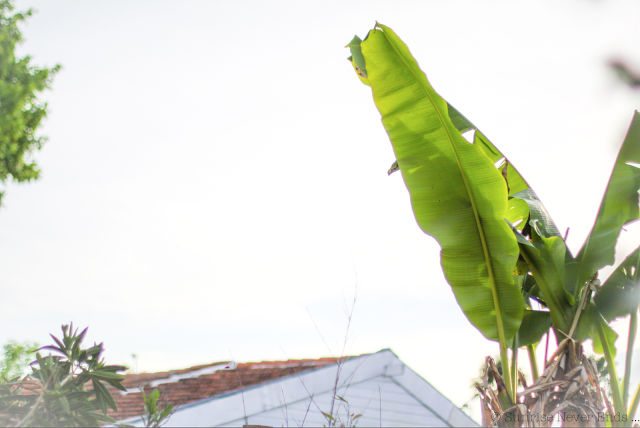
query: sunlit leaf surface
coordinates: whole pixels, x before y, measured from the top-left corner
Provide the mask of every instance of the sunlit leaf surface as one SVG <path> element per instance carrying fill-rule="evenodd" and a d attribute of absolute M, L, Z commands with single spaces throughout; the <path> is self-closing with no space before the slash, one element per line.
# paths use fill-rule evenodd
<path fill-rule="evenodd" d="M 370 86 L 384 125 L 392 143 L 398 164 L 410 194 L 414 215 L 422 230 L 436 239 L 442 247 L 441 262 L 446 277 L 453 290 L 459 304 L 470 321 L 489 339 L 498 340 L 501 334 L 507 339 L 513 337 L 522 320 L 524 305 L 521 293 L 514 284 L 513 273 L 518 254 L 518 248 L 514 236 L 504 219 L 507 206 L 507 188 L 505 180 L 479 145 L 467 142 L 450 119 L 448 105 L 433 89 L 406 46 L 390 28 L 379 24 L 380 29 L 372 30 L 361 45 Z"/>

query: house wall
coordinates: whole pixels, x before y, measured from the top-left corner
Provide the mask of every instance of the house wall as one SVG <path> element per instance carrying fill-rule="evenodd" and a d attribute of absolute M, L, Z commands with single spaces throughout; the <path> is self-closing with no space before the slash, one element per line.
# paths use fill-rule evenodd
<path fill-rule="evenodd" d="M 376 353 L 349 359 L 341 365 L 330 365 L 300 374 L 278 379 L 228 394 L 213 397 L 180 407 L 172 416 L 165 426 L 240 426 L 245 425 L 288 426 L 321 426 L 329 424 L 323 413 L 330 413 L 333 404 L 333 415 L 346 426 L 350 426 L 349 419 L 361 413 L 358 425 L 363 426 L 477 426 L 477 424 L 425 380 L 399 360 L 397 356 L 388 349 Z M 122 422 L 136 425 L 142 424 L 140 418 Z M 334 386 L 345 401 L 333 398 Z"/>
<path fill-rule="evenodd" d="M 349 426 L 349 415 L 363 414 L 356 421 L 360 426 L 411 427 L 425 427 L 448 426 L 447 422 L 419 402 L 391 379 L 380 376 L 366 381 L 353 384 L 338 391 L 338 395 L 345 398 L 346 403 L 339 400 L 333 400 L 334 414 L 338 420 L 337 427 L 342 422 L 345 426 Z M 283 405 L 278 408 L 256 414 L 248 418 L 248 424 L 278 427 L 286 426 L 296 427 L 301 426 L 329 426 L 328 420 L 321 413 L 330 413 L 333 392 L 330 391 L 294 403 L 287 403 L 283 399 Z M 221 425 L 228 426 L 241 426 L 245 423 L 244 417 Z"/>

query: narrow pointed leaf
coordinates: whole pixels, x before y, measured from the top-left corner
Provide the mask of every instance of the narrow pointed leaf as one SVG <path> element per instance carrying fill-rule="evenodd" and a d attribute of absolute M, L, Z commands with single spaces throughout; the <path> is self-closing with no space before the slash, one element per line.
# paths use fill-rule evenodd
<path fill-rule="evenodd" d="M 105 415 L 108 409 L 108 404 L 105 398 L 105 395 L 103 389 L 105 389 L 98 380 L 94 379 L 92 380 L 96 398 L 95 400 L 98 407 Z"/>
<path fill-rule="evenodd" d="M 404 180 L 409 191 L 415 217 L 422 230 L 436 239 L 442 247 L 441 264 L 458 302 L 470 322 L 488 338 L 503 342 L 513 337 L 520 325 L 524 309 L 521 293 L 513 283 L 513 271 L 518 254 L 516 241 L 504 220 L 507 203 L 507 192 L 505 180 L 479 146 L 467 142 L 451 121 L 448 104 L 433 89 L 406 46 L 392 30 L 385 26 L 378 24 L 381 29 L 371 30 L 361 46 L 374 99 L 391 142 Z"/>
<path fill-rule="evenodd" d="M 157 412 L 157 401 L 159 397 L 159 391 L 155 388 L 150 395 L 148 400 L 146 402 L 147 408 L 149 412 L 150 413 L 155 415 Z"/>
<path fill-rule="evenodd" d="M 117 411 L 117 406 L 109 390 L 97 379 L 93 379 L 93 385 L 96 392 L 96 396 L 102 398 L 103 402 L 101 409 L 105 415 L 107 413 L 104 406 L 108 405 L 110 407 L 115 411 Z"/>
<path fill-rule="evenodd" d="M 102 370 L 97 370 L 93 371 L 90 375 L 93 377 L 101 379 L 118 381 L 122 381 L 124 378 L 124 376 L 120 374 L 107 370 L 104 370 L 100 369 Z"/>
<path fill-rule="evenodd" d="M 617 158 L 594 225 L 589 235 L 577 257 L 577 262 L 579 267 L 578 284 L 582 284 L 601 268 L 614 263 L 615 247 L 618 237 L 623 226 L 637 220 L 640 216 L 638 191 L 640 190 L 640 114 L 636 111 L 626 137 Z"/>
<path fill-rule="evenodd" d="M 113 418 L 112 418 L 105 415 L 101 413 L 91 411 L 93 412 L 83 412 L 85 416 L 89 416 L 96 421 L 102 423 L 99 425 L 112 424 L 116 422 Z M 95 426 L 96 424 L 90 425 L 92 424 L 85 424 L 85 426 Z"/>
<path fill-rule="evenodd" d="M 69 403 L 66 397 L 64 396 L 63 396 L 58 399 L 58 403 L 59 403 L 65 415 L 66 414 L 70 414 L 70 408 Z"/>
<path fill-rule="evenodd" d="M 108 379 L 104 379 L 106 382 L 115 388 L 121 391 L 125 392 L 128 390 L 120 383 L 123 381 Z"/>
<path fill-rule="evenodd" d="M 173 405 L 169 404 L 160 412 L 159 420 L 162 421 L 169 416 L 170 416 L 173 411 Z"/>
<path fill-rule="evenodd" d="M 38 351 L 43 350 L 51 350 L 62 353 L 64 354 L 61 349 L 58 348 L 58 347 L 51 345 L 47 345 L 49 346 L 44 346 L 38 349 Z"/>
<path fill-rule="evenodd" d="M 51 334 L 50 335 L 59 347 L 60 348 L 60 352 L 65 353 L 61 350 L 65 348 L 65 347 L 61 341 L 56 337 Z"/>
<path fill-rule="evenodd" d="M 609 322 L 616 318 L 623 317 L 637 311 L 640 304 L 640 274 L 637 273 L 640 266 L 640 246 L 635 251 L 626 258 L 611 275 L 603 285 L 596 295 L 594 301 L 599 311 L 605 319 Z"/>
<path fill-rule="evenodd" d="M 124 371 L 128 369 L 128 367 L 127 366 L 119 365 L 107 365 L 109 366 L 104 366 L 99 369 L 102 371 L 113 372 Z M 102 347 L 102 344 L 99 346 Z"/>

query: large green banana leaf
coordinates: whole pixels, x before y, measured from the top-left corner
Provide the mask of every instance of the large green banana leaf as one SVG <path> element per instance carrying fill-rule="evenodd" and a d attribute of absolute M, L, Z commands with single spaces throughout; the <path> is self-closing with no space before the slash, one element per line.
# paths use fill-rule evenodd
<path fill-rule="evenodd" d="M 467 142 L 453 124 L 449 116 L 447 103 L 433 89 L 407 47 L 389 27 L 378 24 L 357 47 L 349 45 L 353 49 L 361 49 L 366 69 L 366 79 L 359 75 L 372 89 L 374 99 L 391 142 L 410 197 L 415 217 L 422 230 L 436 239 L 442 248 L 441 261 L 444 273 L 463 311 L 473 325 L 487 338 L 504 343 L 515 335 L 522 321 L 524 305 L 520 290 L 514 285 L 513 272 L 518 255 L 516 239 L 504 219 L 507 206 L 507 188 L 504 179 L 480 146 Z"/>
<path fill-rule="evenodd" d="M 614 264 L 615 246 L 622 227 L 640 218 L 639 204 L 640 176 L 640 114 L 636 111 L 626 137 L 617 158 L 594 225 L 588 237 L 576 258 L 578 272 L 575 278 L 579 287 L 597 271 L 603 267 Z"/>
<path fill-rule="evenodd" d="M 449 105 L 449 113 L 452 120 L 461 133 L 471 129 L 475 129 L 474 144 L 480 146 L 485 153 L 501 172 L 508 185 L 509 200 L 505 218 L 510 225 L 518 224 L 513 227 L 518 239 L 527 240 L 517 232 L 522 230 L 529 224 L 536 224 L 535 231 L 528 233 L 533 236 L 537 234 L 537 250 L 521 247 L 521 250 L 534 253 L 530 260 L 541 265 L 537 271 L 550 278 L 541 280 L 544 290 L 540 289 L 535 291 L 534 296 L 543 298 L 556 319 L 556 324 L 560 329 L 567 328 L 567 314 L 571 313 L 570 306 L 574 300 L 565 289 L 564 278 L 551 277 L 554 273 L 553 266 L 543 260 L 554 260 L 543 243 L 548 238 L 554 238 L 549 248 L 553 248 L 557 252 L 563 252 L 566 261 L 573 261 L 572 255 L 562 239 L 557 227 L 546 209 L 533 190 L 519 172 L 493 144 L 465 117 L 456 109 Z M 523 321 L 518 336 L 525 335 L 536 335 L 542 330 L 538 329 L 531 329 L 532 323 Z M 557 260 L 559 270 L 564 276 L 564 266 Z M 529 247 L 536 248 L 531 243 Z"/>
<path fill-rule="evenodd" d="M 527 220 L 537 220 L 540 224 L 545 237 L 556 236 L 561 236 L 555 224 L 546 209 L 533 190 L 519 172 L 479 129 L 455 108 L 451 104 L 447 103 L 449 117 L 456 128 L 462 134 L 471 130 L 475 130 L 474 143 L 480 146 L 485 153 L 501 172 L 507 184 L 509 200 L 505 218 L 520 231 L 527 225 Z M 396 161 L 389 170 L 390 174 L 400 169 Z M 360 69 L 356 66 L 357 61 L 352 60 L 357 71 L 360 76 Z M 368 86 L 368 80 L 360 78 Z"/>
<path fill-rule="evenodd" d="M 638 271 L 640 268 L 640 246 L 635 251 L 628 256 L 616 269 L 602 286 L 595 296 L 594 301 L 597 308 L 604 318 L 609 322 L 616 318 L 623 317 L 637 311 L 640 304 L 640 274 Z"/>

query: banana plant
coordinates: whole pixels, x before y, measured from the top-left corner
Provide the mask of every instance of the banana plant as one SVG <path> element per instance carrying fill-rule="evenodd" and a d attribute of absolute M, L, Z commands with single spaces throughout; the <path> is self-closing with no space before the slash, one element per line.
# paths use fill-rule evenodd
<path fill-rule="evenodd" d="M 487 339 L 498 342 L 503 367 L 509 367 L 508 349 L 512 349 L 512 368 L 503 370 L 508 402 L 515 405 L 517 384 L 516 349 L 528 346 L 534 378 L 538 374 L 533 349 L 551 325 L 559 342 L 592 340 L 596 352 L 604 353 L 609 366 L 615 411 L 627 413 L 630 362 L 640 297 L 639 274 L 640 248 L 630 255 L 601 287 L 596 275 L 601 268 L 613 264 L 617 239 L 624 226 L 640 218 L 637 195 L 640 188 L 640 115 L 636 112 L 619 154 L 592 230 L 577 257 L 572 255 L 548 212 L 534 191 L 514 166 L 477 127 L 436 92 L 406 45 L 390 27 L 377 23 L 364 40 L 354 37 L 349 44 L 352 65 L 360 81 L 370 87 L 396 158 L 388 173 L 400 171 L 410 196 L 414 216 L 421 230 L 436 239 L 441 247 L 441 263 L 445 277 L 466 317 Z M 616 334 L 609 325 L 613 319 L 630 316 L 630 337 L 624 379 L 620 386 L 614 362 Z M 628 409 L 631 419 L 640 399 L 640 388 Z M 538 302 L 544 310 L 534 310 L 533 301 Z"/>

